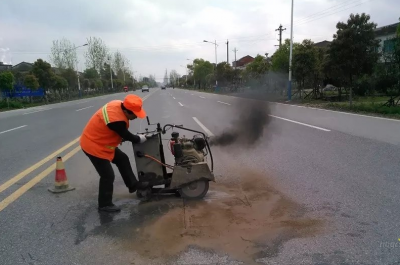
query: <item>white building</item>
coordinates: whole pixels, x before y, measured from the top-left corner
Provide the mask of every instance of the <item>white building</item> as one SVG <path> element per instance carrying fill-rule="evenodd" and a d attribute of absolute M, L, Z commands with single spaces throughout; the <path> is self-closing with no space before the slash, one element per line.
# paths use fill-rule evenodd
<path fill-rule="evenodd" d="M 400 23 L 394 23 L 396 24 L 392 24 L 380 27 L 375 29 L 376 39 L 380 39 L 380 45 L 379 52 L 382 53 L 390 53 L 394 51 L 394 39 L 396 36 L 397 29 Z M 385 58 L 381 58 L 382 62 Z"/>

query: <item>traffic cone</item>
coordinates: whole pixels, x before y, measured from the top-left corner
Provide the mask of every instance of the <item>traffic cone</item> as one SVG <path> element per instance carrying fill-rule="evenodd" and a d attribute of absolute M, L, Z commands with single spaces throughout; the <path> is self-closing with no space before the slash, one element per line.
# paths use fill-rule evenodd
<path fill-rule="evenodd" d="M 53 193 L 60 193 L 70 191 L 76 189 L 70 186 L 69 186 L 67 177 L 63 162 L 61 157 L 57 157 L 56 165 L 55 180 L 55 184 L 53 188 L 49 188 L 48 190 Z"/>

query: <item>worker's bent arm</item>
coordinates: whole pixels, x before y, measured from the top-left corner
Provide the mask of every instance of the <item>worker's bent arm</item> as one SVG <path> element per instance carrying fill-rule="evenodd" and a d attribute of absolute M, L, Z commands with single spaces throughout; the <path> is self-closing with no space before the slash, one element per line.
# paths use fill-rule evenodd
<path fill-rule="evenodd" d="M 131 133 L 126 127 L 126 123 L 122 121 L 118 121 L 120 122 L 114 122 L 107 124 L 108 128 L 109 128 L 117 133 L 125 140 L 130 141 L 133 143 L 140 143 L 140 137 Z"/>

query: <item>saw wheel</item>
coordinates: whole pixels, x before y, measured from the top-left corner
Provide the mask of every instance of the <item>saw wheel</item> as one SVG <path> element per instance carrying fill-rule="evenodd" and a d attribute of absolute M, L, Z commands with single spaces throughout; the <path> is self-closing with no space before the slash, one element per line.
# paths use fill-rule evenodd
<path fill-rule="evenodd" d="M 192 199 L 200 199 L 204 197 L 207 193 L 209 189 L 209 181 L 207 180 L 201 179 L 186 185 L 183 187 L 179 189 L 179 194 L 180 194 L 182 198 L 194 200 Z"/>
<path fill-rule="evenodd" d="M 140 201 L 145 202 L 150 201 L 150 200 L 152 197 L 152 192 L 151 188 L 147 188 L 143 189 L 137 190 L 137 196 Z"/>

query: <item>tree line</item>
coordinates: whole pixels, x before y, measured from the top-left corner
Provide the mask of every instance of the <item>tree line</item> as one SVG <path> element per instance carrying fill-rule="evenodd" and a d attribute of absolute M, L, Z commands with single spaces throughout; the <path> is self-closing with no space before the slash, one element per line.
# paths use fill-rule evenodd
<path fill-rule="evenodd" d="M 381 49 L 382 44 L 376 34 L 377 24 L 372 21 L 370 15 L 364 13 L 360 14 L 351 14 L 346 22 L 337 22 L 336 31 L 330 44 L 325 47 L 319 47 L 309 39 L 293 43 L 292 73 L 295 86 L 294 93 L 299 93 L 302 98 L 307 97 L 317 99 L 323 96 L 322 90 L 327 84 L 331 84 L 337 88 L 339 101 L 343 92 L 350 96 L 365 96 L 378 94 L 390 95 L 394 97 L 400 95 L 400 25 L 397 29 L 397 35 L 387 40 L 388 45 Z M 219 86 L 229 86 L 235 88 L 236 84 L 247 85 L 251 84 L 272 91 L 281 91 L 287 87 L 289 67 L 290 40 L 286 39 L 282 45 L 277 49 L 271 57 L 258 54 L 243 70 L 236 70 L 228 63 L 222 62 L 217 65 L 200 58 L 193 60 L 192 64 L 187 65 L 189 72 L 187 84 L 199 88 L 213 87 L 217 80 Z M 179 83 L 186 84 L 186 79 L 182 78 Z"/>
<path fill-rule="evenodd" d="M 123 87 L 128 86 L 129 89 L 140 87 L 145 84 L 153 87 L 156 83 L 155 78 L 151 76 L 144 81 L 135 79 L 128 60 L 119 50 L 112 52 L 101 38 L 93 37 L 89 37 L 86 44 L 77 46 L 67 39 L 54 40 L 50 52 L 49 61 L 40 58 L 35 61 L 29 71 L 17 71 L 19 70 L 4 71 L 0 73 L 0 87 L 1 91 L 13 91 L 15 84 L 34 90 L 42 88 L 51 95 L 57 95 L 68 93 L 69 97 L 73 97 L 77 96 L 80 88 L 88 93 L 121 91 Z M 86 48 L 84 54 L 86 69 L 78 75 L 78 61 L 77 50 L 84 47 Z"/>

